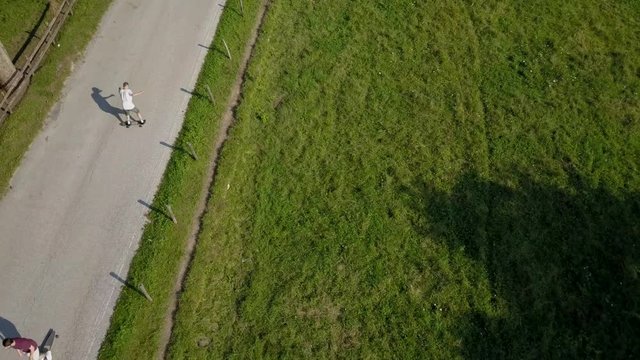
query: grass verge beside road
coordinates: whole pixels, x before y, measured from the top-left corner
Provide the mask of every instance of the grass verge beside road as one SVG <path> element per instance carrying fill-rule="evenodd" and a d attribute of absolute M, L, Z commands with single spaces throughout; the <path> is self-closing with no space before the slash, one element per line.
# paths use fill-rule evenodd
<path fill-rule="evenodd" d="M 184 124 L 175 144 L 178 149 L 173 152 L 152 206 L 160 210 L 149 213 L 150 223 L 146 226 L 138 249 L 130 266 L 128 281 L 133 285 L 144 284 L 154 301 L 150 302 L 133 290 L 124 286 L 111 319 L 111 324 L 100 350 L 99 359 L 155 358 L 158 354 L 159 341 L 165 325 L 166 310 L 172 296 L 179 265 L 185 250 L 185 245 L 194 225 L 193 221 L 199 199 L 203 196 L 202 187 L 212 160 L 210 156 L 217 136 L 222 115 L 226 109 L 232 86 L 237 76 L 241 58 L 261 2 L 253 1 L 244 3 L 244 16 L 237 7 L 237 3 L 228 2 L 218 26 L 212 48 L 205 60 L 185 116 Z M 178 225 L 174 224 L 161 212 L 169 202 L 178 220 Z M 186 151 L 187 143 L 191 143 L 200 160 L 194 161 Z M 213 105 L 209 102 L 206 85 L 210 86 L 216 101 Z M 222 39 L 226 40 L 232 55 L 232 60 L 227 59 Z"/>
<path fill-rule="evenodd" d="M 171 359 L 239 358 L 636 358 L 640 353 L 640 280 L 639 218 L 640 214 L 640 43 L 638 2 L 539 2 L 392 1 L 281 1 L 273 2 L 249 68 L 235 126 L 225 148 L 201 234 L 181 299 L 169 355 Z"/>
<path fill-rule="evenodd" d="M 96 30 L 104 13 L 110 5 L 111 0 L 77 0 L 73 10 L 73 15 L 69 16 L 59 35 L 60 48 L 52 46 L 40 68 L 34 75 L 27 91 L 20 104 L 15 108 L 13 113 L 0 125 L 0 196 L 6 192 L 10 181 L 24 154 L 37 134 L 41 129 L 48 113 L 59 98 L 64 82 L 73 69 L 73 64 L 81 59 L 83 52 Z M 37 11 L 27 12 L 22 1 L 9 1 L 8 5 L 3 5 L 3 18 L 6 11 L 19 8 L 23 10 L 6 14 L 13 19 L 19 14 L 30 13 L 35 20 L 43 9 L 38 7 Z M 3 24 L 7 29 L 7 39 L 15 39 L 23 29 L 24 24 L 13 21 Z M 8 48 L 17 51 L 16 45 L 20 42 L 13 40 Z M 36 2 L 31 2 L 33 6 L 37 6 Z M 10 56 L 16 55 L 11 52 Z"/>

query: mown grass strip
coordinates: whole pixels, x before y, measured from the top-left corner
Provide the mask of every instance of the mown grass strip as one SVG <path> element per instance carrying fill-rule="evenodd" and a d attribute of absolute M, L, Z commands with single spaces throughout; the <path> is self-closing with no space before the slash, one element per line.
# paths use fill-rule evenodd
<path fill-rule="evenodd" d="M 215 183 L 216 168 L 228 134 L 234 122 L 235 111 L 240 101 L 241 95 L 241 89 L 245 79 L 245 72 L 251 59 L 252 53 L 269 6 L 269 0 L 262 0 L 262 6 L 257 15 L 255 24 L 241 58 L 241 65 L 232 88 L 230 98 L 225 112 L 220 123 L 218 136 L 215 143 L 206 179 L 203 183 L 202 195 L 196 211 L 197 223 L 193 228 L 188 240 L 186 248 L 186 253 L 181 262 L 178 273 L 177 281 L 174 290 L 174 296 L 167 310 L 166 323 L 160 346 L 162 358 L 166 358 L 166 352 L 170 345 L 171 335 L 175 322 L 175 315 L 178 309 L 180 296 L 184 288 L 186 275 L 193 259 L 194 251 L 198 239 L 202 229 L 202 221 L 206 215 L 206 209 L 211 197 L 210 191 Z M 190 143 L 186 143 L 190 149 L 190 154 L 197 159 Z M 213 96 L 208 86 L 206 86 L 211 102 L 213 102 Z M 230 59 L 228 47 L 223 38 L 223 43 L 227 51 L 228 57 Z M 240 14 L 244 15 L 243 9 Z"/>
<path fill-rule="evenodd" d="M 640 8 L 638 1 L 527 2 L 457 1 L 280 1 L 273 2 L 248 71 L 236 122 L 225 148 L 204 225 L 181 299 L 169 358 L 173 359 L 264 358 L 318 359 L 355 358 L 449 359 L 560 358 L 637 358 L 640 353 L 640 245 L 640 170 L 640 35 L 637 30 Z"/>
<path fill-rule="evenodd" d="M 24 154 L 42 127 L 48 113 L 59 98 L 64 82 L 73 69 L 74 63 L 80 60 L 83 52 L 96 30 L 103 15 L 111 3 L 111 0 L 77 0 L 73 10 L 73 15 L 69 16 L 58 36 L 60 47 L 52 46 L 40 68 L 33 77 L 30 86 L 20 104 L 9 117 L 5 119 L 0 128 L 0 195 L 5 193 L 15 170 L 19 165 Z M 9 4 L 2 5 L 3 16 L 9 16 L 14 20 L 22 14 L 31 14 L 31 18 L 36 19 L 39 13 L 31 8 L 26 9 L 22 1 L 9 1 Z M 10 39 L 17 39 L 24 23 L 17 21 L 12 21 L 3 25 L 10 26 L 8 34 L 14 34 Z M 19 40 L 11 40 L 9 48 L 17 51 Z M 14 13 L 8 12 L 19 6 L 19 10 Z M 37 11 L 44 10 L 38 6 Z M 32 2 L 33 7 L 38 5 Z"/>
<path fill-rule="evenodd" d="M 178 221 L 176 225 L 163 214 L 156 212 L 149 213 L 150 223 L 146 226 L 138 249 L 130 266 L 128 281 L 134 284 L 143 283 L 153 298 L 153 302 L 148 302 L 134 291 L 123 289 L 114 311 L 109 330 L 99 353 L 99 359 L 154 358 L 158 353 L 158 346 L 165 325 L 166 311 L 172 296 L 180 262 L 183 257 L 187 240 L 192 230 L 199 200 L 206 195 L 202 193 L 202 183 L 209 181 L 208 174 L 213 146 L 217 138 L 221 117 L 226 109 L 227 101 L 218 101 L 212 104 L 206 88 L 210 87 L 215 99 L 228 99 L 240 65 L 241 57 L 237 56 L 228 59 L 224 54 L 223 37 L 232 54 L 242 54 L 261 3 L 257 1 L 245 5 L 245 12 L 242 16 L 233 1 L 228 3 L 220 20 L 214 41 L 204 63 L 186 113 L 183 127 L 176 141 L 176 146 L 181 149 L 173 152 L 152 206 L 159 209 L 170 203 Z M 198 160 L 194 160 L 187 151 L 190 144 L 198 155 Z"/>

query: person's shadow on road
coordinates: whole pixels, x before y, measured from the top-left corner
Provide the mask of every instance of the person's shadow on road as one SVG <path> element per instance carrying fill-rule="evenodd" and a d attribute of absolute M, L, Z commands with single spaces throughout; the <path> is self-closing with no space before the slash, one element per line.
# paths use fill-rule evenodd
<path fill-rule="evenodd" d="M 20 334 L 15 326 L 12 322 L 1 316 L 0 317 L 0 339 L 3 340 L 7 338 L 11 338 L 20 337 Z"/>
<path fill-rule="evenodd" d="M 105 97 L 101 94 L 102 90 L 93 86 L 92 90 L 91 97 L 101 110 L 112 115 L 117 118 L 121 125 L 125 124 L 120 116 L 121 115 L 126 113 L 121 109 L 113 106 L 106 100 L 116 95 L 112 94 Z"/>

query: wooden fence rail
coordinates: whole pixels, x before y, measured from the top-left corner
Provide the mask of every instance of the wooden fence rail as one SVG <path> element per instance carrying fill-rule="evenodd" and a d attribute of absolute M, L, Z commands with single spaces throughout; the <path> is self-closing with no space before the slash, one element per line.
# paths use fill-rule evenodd
<path fill-rule="evenodd" d="M 0 100 L 0 124 L 12 111 L 15 106 L 19 103 L 27 89 L 33 74 L 39 67 L 48 50 L 53 43 L 67 18 L 71 12 L 76 0 L 63 0 L 58 9 L 57 13 L 50 22 L 45 32 L 23 66 L 15 71 L 4 90 L 6 95 Z"/>

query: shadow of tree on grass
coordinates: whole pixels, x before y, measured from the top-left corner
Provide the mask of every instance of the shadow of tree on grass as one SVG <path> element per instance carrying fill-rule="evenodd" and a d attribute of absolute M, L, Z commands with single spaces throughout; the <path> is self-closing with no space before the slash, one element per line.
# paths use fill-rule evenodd
<path fill-rule="evenodd" d="M 462 176 L 451 192 L 441 192 L 418 180 L 407 192 L 413 209 L 419 216 L 412 223 L 419 233 L 441 240 L 452 250 L 463 249 L 467 256 L 486 270 L 492 292 L 504 302 L 508 311 L 504 317 L 496 318 L 474 308 L 457 322 L 455 331 L 462 340 L 462 354 L 467 358 L 636 358 L 640 353 L 640 284 L 638 277 L 640 261 L 640 198 L 637 193 L 615 195 L 603 188 L 589 188 L 581 178 L 574 174 L 567 190 L 535 182 L 526 174 L 515 174 L 515 185 L 509 186 L 486 180 L 473 173 Z"/>

